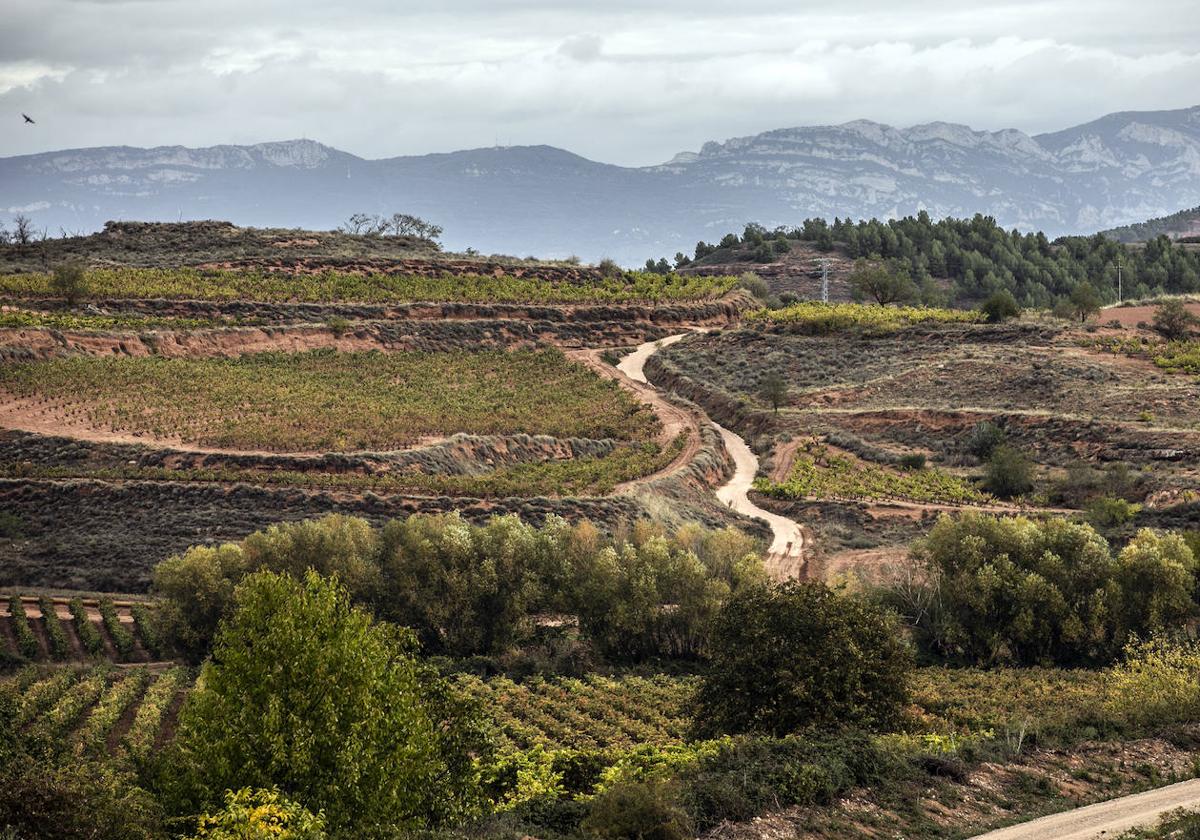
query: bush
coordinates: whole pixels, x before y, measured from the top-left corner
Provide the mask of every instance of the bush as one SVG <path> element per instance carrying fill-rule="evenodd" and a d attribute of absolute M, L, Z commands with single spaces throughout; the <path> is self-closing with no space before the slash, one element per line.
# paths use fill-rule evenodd
<path fill-rule="evenodd" d="M 685 813 L 674 801 L 671 788 L 660 782 L 620 784 L 597 796 L 593 801 L 590 813 L 581 826 L 585 835 L 613 840 L 626 840 L 631 837 L 640 840 L 681 840 L 694 836 Z"/>
<path fill-rule="evenodd" d="M 88 285 L 84 265 L 78 262 L 71 262 L 56 266 L 50 279 L 50 289 L 56 295 L 63 298 L 68 304 L 73 305 L 88 294 Z"/>
<path fill-rule="evenodd" d="M 1132 520 L 1141 511 L 1141 505 L 1129 502 L 1121 498 L 1101 497 L 1092 500 L 1087 507 L 1087 520 L 1098 527 L 1112 527 L 1124 524 Z"/>
<path fill-rule="evenodd" d="M 910 453 L 902 456 L 899 460 L 899 465 L 906 470 L 917 471 L 924 469 L 926 465 L 927 459 L 925 455 L 920 453 Z"/>
<path fill-rule="evenodd" d="M 1176 723 L 1193 722 L 1200 718 L 1200 648 L 1195 641 L 1179 642 L 1161 635 L 1144 642 L 1133 642 L 1126 648 L 1124 661 L 1108 672 L 1108 706 L 1115 715 L 1138 725 L 1156 727 Z"/>
<path fill-rule="evenodd" d="M 187 840 L 322 840 L 326 837 L 323 814 L 314 815 L 301 805 L 283 797 L 278 790 L 244 789 L 225 792 L 225 805 L 219 812 L 199 816 L 197 823 L 197 832 Z"/>
<path fill-rule="evenodd" d="M 1006 445 L 1001 445 L 994 450 L 988 462 L 984 482 L 984 488 L 1000 498 L 1010 498 L 1027 494 L 1033 490 L 1033 464 L 1021 451 Z"/>
<path fill-rule="evenodd" d="M 70 601 L 69 607 L 77 635 L 85 652 L 90 655 L 97 656 L 103 652 L 103 642 L 99 631 L 88 615 L 85 607 L 80 598 L 75 598 Z"/>
<path fill-rule="evenodd" d="M 750 292 L 753 296 L 761 301 L 767 299 L 770 293 L 769 288 L 766 282 L 756 274 L 752 273 L 744 273 L 739 279 L 738 286 Z"/>
<path fill-rule="evenodd" d="M 1183 302 L 1177 299 L 1173 299 L 1162 302 L 1156 309 L 1152 321 L 1152 328 L 1169 341 L 1181 341 L 1187 339 L 1200 320 L 1193 313 L 1188 310 Z"/>
<path fill-rule="evenodd" d="M 22 600 L 19 595 L 13 594 L 9 600 L 10 621 L 17 644 L 18 651 L 22 657 L 28 660 L 34 660 L 40 656 L 40 648 L 37 639 L 29 623 Z"/>
<path fill-rule="evenodd" d="M 985 316 L 988 323 L 999 323 L 1011 318 L 1016 317 L 1021 313 L 1021 309 L 1011 291 L 1005 289 L 996 292 L 989 296 L 979 309 Z"/>
<path fill-rule="evenodd" d="M 989 421 L 981 421 L 972 428 L 966 442 L 966 448 L 969 453 L 982 461 L 990 458 L 995 450 L 1005 443 L 1006 435 L 1000 427 Z"/>
<path fill-rule="evenodd" d="M 66 633 L 58 616 L 53 602 L 48 596 L 42 596 L 39 600 L 39 607 L 42 614 L 43 625 L 48 638 L 51 657 L 56 660 L 65 660 L 71 657 L 72 648 Z"/>
<path fill-rule="evenodd" d="M 886 727 L 897 719 L 907 699 L 906 679 L 912 660 L 890 612 L 858 596 L 843 593 L 816 581 L 772 587 L 752 587 L 735 594 L 718 615 L 712 634 L 709 666 L 697 692 L 695 719 L 704 733 L 768 733 L 781 736 L 809 726 L 845 726 Z"/>

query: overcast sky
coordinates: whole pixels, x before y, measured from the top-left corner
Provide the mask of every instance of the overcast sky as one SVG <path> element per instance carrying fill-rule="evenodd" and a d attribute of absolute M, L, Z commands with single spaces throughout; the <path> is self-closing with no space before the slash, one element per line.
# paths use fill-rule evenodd
<path fill-rule="evenodd" d="M 872 119 L 900 126 L 941 119 L 988 129 L 1015 127 L 1032 133 L 1066 127 L 1117 110 L 1177 108 L 1200 104 L 1200 19 L 1195 0 L 1013 0 L 999 3 L 929 0 L 876 0 L 811 3 L 804 0 L 605 0 L 596 3 L 537 0 L 360 0 L 354 3 L 304 0 L 4 0 L 0 8 L 0 156 L 95 145 L 211 145 L 309 137 L 369 158 L 494 145 L 549 143 L 601 161 L 632 165 L 658 163 L 704 142 L 781 127 Z M 21 123 L 21 111 L 38 120 L 34 126 Z"/>

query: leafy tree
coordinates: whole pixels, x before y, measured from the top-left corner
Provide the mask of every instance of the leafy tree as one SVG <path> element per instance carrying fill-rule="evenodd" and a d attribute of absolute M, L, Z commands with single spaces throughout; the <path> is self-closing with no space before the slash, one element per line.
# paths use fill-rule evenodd
<path fill-rule="evenodd" d="M 215 813 L 202 815 L 198 820 L 196 833 L 187 840 L 326 840 L 323 815 L 314 815 L 301 805 L 287 799 L 277 790 L 269 790 L 244 788 L 238 791 L 226 791 L 224 808 Z"/>
<path fill-rule="evenodd" d="M 781 736 L 807 726 L 859 725 L 885 728 L 897 719 L 907 698 L 906 679 L 912 660 L 889 611 L 858 596 L 834 590 L 819 582 L 803 582 L 774 587 L 749 587 L 735 594 L 720 612 L 712 632 L 709 667 L 697 694 L 697 721 L 704 732 L 760 732 Z"/>
<path fill-rule="evenodd" d="M 1003 429 L 990 421 L 980 421 L 973 427 L 966 440 L 966 450 L 981 461 L 990 458 L 994 451 L 1005 442 L 1006 437 Z"/>
<path fill-rule="evenodd" d="M 1019 315 L 1021 309 L 1011 291 L 1007 289 L 1002 289 L 990 295 L 980 308 L 989 323 L 999 323 Z"/>
<path fill-rule="evenodd" d="M 442 719 L 428 702 L 425 684 L 436 679 L 414 660 L 415 640 L 409 631 L 373 622 L 370 615 L 351 605 L 346 589 L 310 571 L 300 580 L 285 574 L 258 572 L 245 578 L 234 593 L 235 607 L 218 631 L 213 653 L 182 710 L 176 744 L 179 778 L 189 781 L 201 806 L 217 801 L 225 790 L 277 787 L 283 795 L 324 813 L 331 832 L 363 837 L 392 836 L 400 828 L 422 824 L 431 813 L 446 813 L 448 802 L 470 798 L 475 779 L 454 778 L 449 769 L 469 766 L 469 762 L 446 758 L 463 743 L 446 730 L 461 731 L 469 722 Z"/>
<path fill-rule="evenodd" d="M 189 548 L 184 554 L 173 556 L 155 566 L 152 589 L 159 598 L 159 607 L 155 612 L 155 621 L 161 634 L 170 644 L 191 661 L 198 662 L 206 656 L 220 621 L 232 603 L 234 588 L 247 569 L 245 555 L 238 544 L 224 544 L 216 547 L 200 546 Z"/>
<path fill-rule="evenodd" d="M 50 288 L 57 295 L 62 298 L 70 305 L 74 305 L 89 293 L 85 269 L 83 263 L 76 261 L 56 265 L 50 280 Z"/>
<path fill-rule="evenodd" d="M 590 813 L 580 826 L 586 836 L 614 840 L 682 840 L 694 836 L 686 813 L 674 802 L 671 789 L 663 782 L 619 784 L 599 794 L 592 802 Z"/>
<path fill-rule="evenodd" d="M 854 269 L 848 279 L 852 293 L 858 301 L 869 297 L 881 305 L 909 301 L 915 297 L 917 289 L 907 271 L 895 264 L 887 264 L 860 259 L 856 261 Z"/>
<path fill-rule="evenodd" d="M 779 408 L 788 402 L 788 387 L 786 379 L 779 373 L 772 371 L 765 376 L 761 386 L 761 393 L 763 397 L 772 407 L 775 413 L 778 413 Z"/>
<path fill-rule="evenodd" d="M 914 546 L 913 558 L 924 571 L 931 594 L 927 599 L 908 599 L 930 605 L 911 617 L 924 643 L 942 656 L 985 665 L 1090 664 L 1108 662 L 1132 634 L 1144 637 L 1179 626 L 1194 613 L 1195 561 L 1182 538 L 1143 531 L 1114 559 L 1107 543 L 1091 526 L 1059 518 L 1037 521 L 1022 517 L 1003 518 L 968 512 L 956 518 L 943 515 L 926 539 Z"/>
<path fill-rule="evenodd" d="M 1169 341 L 1185 340 L 1200 321 L 1194 314 L 1187 309 L 1183 302 L 1177 299 L 1173 299 L 1162 302 L 1156 309 L 1152 321 L 1152 328 Z"/>
<path fill-rule="evenodd" d="M 1011 498 L 1029 493 L 1033 488 L 1033 464 L 1026 455 L 1016 448 L 1006 445 L 999 445 L 993 450 L 988 462 L 984 482 L 985 488 L 990 492 L 1003 498 Z"/>
<path fill-rule="evenodd" d="M 1073 312 L 1082 324 L 1091 316 L 1099 312 L 1102 305 L 1102 299 L 1094 287 L 1090 283 L 1084 282 L 1077 285 L 1070 293 L 1069 300 Z"/>

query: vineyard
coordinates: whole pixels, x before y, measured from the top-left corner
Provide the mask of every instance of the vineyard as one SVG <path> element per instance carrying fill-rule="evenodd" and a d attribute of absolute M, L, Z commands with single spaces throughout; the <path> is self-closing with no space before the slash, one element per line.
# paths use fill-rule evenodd
<path fill-rule="evenodd" d="M 482 434 L 539 433 L 553 436 L 650 440 L 660 428 L 652 409 L 636 400 L 614 382 L 600 377 L 554 350 L 421 353 L 342 353 L 320 350 L 301 354 L 263 353 L 234 358 L 76 357 L 7 365 L 0 369 L 0 389 L 13 396 L 36 400 L 40 410 L 115 433 L 173 439 L 211 447 L 274 451 L 383 451 L 404 448 L 428 437 L 459 433 Z"/>
<path fill-rule="evenodd" d="M 628 749 L 642 745 L 661 746 L 683 742 L 692 723 L 685 710 L 696 683 L 694 679 L 657 676 L 652 678 L 634 677 L 612 678 L 593 674 L 581 679 L 536 680 L 519 684 L 503 677 L 486 681 L 473 677 L 462 677 L 459 684 L 469 694 L 479 699 L 499 730 L 502 749 L 526 750 L 535 748 L 591 750 Z"/>
<path fill-rule="evenodd" d="M 89 660 L 107 660 L 130 663 L 161 659 L 163 652 L 152 619 L 152 606 L 137 602 L 118 604 L 108 598 L 85 601 L 79 597 L 68 599 L 13 595 L 6 596 L 0 616 L 0 648 L 0 654 L 10 662 L 71 662 Z"/>
<path fill-rule="evenodd" d="M 752 323 L 792 325 L 802 328 L 806 332 L 822 334 L 854 329 L 873 330 L 888 330 L 919 323 L 979 323 L 983 316 L 976 311 L 900 306 L 883 306 L 848 303 L 828 303 L 809 301 L 774 310 L 764 309 L 748 314 L 746 319 Z"/>
<path fill-rule="evenodd" d="M 588 282 L 551 281 L 544 278 L 446 273 L 438 277 L 382 273 L 347 273 L 330 271 L 314 274 L 187 268 L 154 269 L 120 268 L 88 271 L 89 294 L 99 298 L 159 298 L 209 300 L 246 300 L 280 302 L 343 302 L 376 303 L 430 301 L 554 303 L 683 301 L 717 297 L 735 288 L 737 278 L 664 275 L 646 272 L 631 272 Z M 0 295 L 23 298 L 53 297 L 48 274 L 0 274 Z"/>
<path fill-rule="evenodd" d="M 83 313 L 50 312 L 27 310 L 0 311 L 0 328 L 39 328 L 71 331 L 138 330 L 164 329 L 177 330 L 190 330 L 244 325 L 245 322 L 221 318 L 184 318 L 145 316 L 129 314 L 103 315 Z"/>
<path fill-rule="evenodd" d="M 809 499 L 878 500 L 897 499 L 934 504 L 980 504 L 990 501 L 990 497 L 959 477 L 934 468 L 925 468 L 901 471 L 893 470 L 834 453 L 822 444 L 810 443 L 805 448 L 797 450 L 790 475 L 785 481 L 776 482 L 763 478 L 755 480 L 755 490 L 773 497 L 798 500 Z"/>
<path fill-rule="evenodd" d="M 119 760 L 144 758 L 167 737 L 173 717 L 191 681 L 189 671 L 182 667 L 159 670 L 142 667 L 118 669 L 108 665 L 90 668 L 66 667 L 50 670 L 28 667 L 0 684 L 0 692 L 8 694 L 15 704 L 14 726 L 19 732 L 23 745 L 31 754 L 64 760 L 86 756 Z"/>
<path fill-rule="evenodd" d="M 665 447 L 655 442 L 618 443 L 609 454 L 515 464 L 468 474 L 450 474 L 423 472 L 413 469 L 377 473 L 305 471 L 243 468 L 204 468 L 182 469 L 134 465 L 115 468 L 45 466 L 24 462 L 0 464 L 0 477 L 61 479 L 144 480 L 295 487 L 318 490 L 345 490 L 383 494 L 406 493 L 483 498 L 607 495 L 619 484 L 665 469 L 682 452 L 687 436 L 681 434 Z"/>

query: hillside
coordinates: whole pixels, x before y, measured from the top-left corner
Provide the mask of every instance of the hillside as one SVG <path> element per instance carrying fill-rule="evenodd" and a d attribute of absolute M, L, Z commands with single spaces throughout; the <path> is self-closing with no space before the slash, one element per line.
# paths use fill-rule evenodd
<path fill-rule="evenodd" d="M 1166 236 L 1175 240 L 1200 240 L 1200 206 L 1165 216 L 1104 231 L 1103 235 L 1122 243 L 1144 242 L 1159 236 Z"/>
<path fill-rule="evenodd" d="M 900 129 L 864 120 L 833 126 L 787 128 L 705 145 L 656 167 L 630 168 L 600 163 L 548 146 L 502 147 L 369 161 L 307 139 L 245 146 L 78 149 L 0 159 L 0 176 L 10 214 L 25 211 L 48 233 L 93 231 L 110 219 L 224 218 L 245 225 L 332 229 L 353 212 L 413 212 L 445 227 L 448 248 L 523 255 L 613 257 L 625 264 L 639 263 L 648 254 L 690 250 L 695 241 L 755 220 L 771 228 L 810 216 L 895 217 L 926 210 L 932 217 L 991 215 L 1005 228 L 1042 229 L 1050 235 L 1080 234 L 1165 214 L 1200 203 L 1200 106 L 1178 111 L 1120 113 L 1051 134 L 1030 136 L 1014 130 L 986 132 L 943 122 Z"/>

